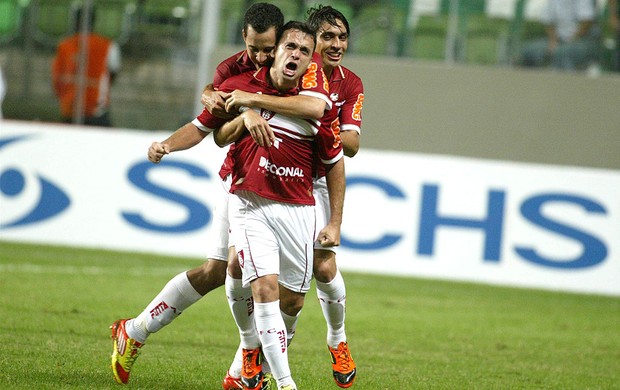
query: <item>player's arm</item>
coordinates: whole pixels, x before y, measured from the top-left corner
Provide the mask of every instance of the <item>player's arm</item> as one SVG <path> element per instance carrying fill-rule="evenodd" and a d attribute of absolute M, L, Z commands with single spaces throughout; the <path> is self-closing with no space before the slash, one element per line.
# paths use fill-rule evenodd
<path fill-rule="evenodd" d="M 160 162 L 164 155 L 177 151 L 189 149 L 202 141 L 209 133 L 200 129 L 194 123 L 190 122 L 180 128 L 164 141 L 160 142 L 153 142 L 149 148 L 147 155 L 149 160 L 150 161 L 156 164 Z"/>
<path fill-rule="evenodd" d="M 301 95 L 286 97 L 252 93 L 239 90 L 234 90 L 230 95 L 226 101 L 226 110 L 229 112 L 235 112 L 241 107 L 261 108 L 284 115 L 318 120 L 324 115 L 326 107 L 326 102 L 319 98 Z"/>
<path fill-rule="evenodd" d="M 256 111 L 248 109 L 233 119 L 227 122 L 219 128 L 214 131 L 214 140 L 218 146 L 223 147 L 231 143 L 236 141 L 247 131 L 258 145 L 267 147 L 271 145 L 275 137 L 271 128 L 266 120 Z"/>
<path fill-rule="evenodd" d="M 342 131 L 340 134 L 343 147 L 344 154 L 348 157 L 354 157 L 359 150 L 360 144 L 360 135 L 357 131 L 351 130 L 346 131 Z"/>
<path fill-rule="evenodd" d="M 230 94 L 220 91 L 216 90 L 213 84 L 208 84 L 203 90 L 201 97 L 201 102 L 204 107 L 214 116 L 225 119 L 231 119 L 236 115 L 226 111 L 226 100 Z"/>
<path fill-rule="evenodd" d="M 340 230 L 343 214 L 343 210 L 346 182 L 345 178 L 344 159 L 340 158 L 336 163 L 326 166 L 326 180 L 329 194 L 330 212 L 330 219 L 325 227 L 319 232 L 318 239 L 321 245 L 325 247 L 336 246 L 340 245 Z"/>

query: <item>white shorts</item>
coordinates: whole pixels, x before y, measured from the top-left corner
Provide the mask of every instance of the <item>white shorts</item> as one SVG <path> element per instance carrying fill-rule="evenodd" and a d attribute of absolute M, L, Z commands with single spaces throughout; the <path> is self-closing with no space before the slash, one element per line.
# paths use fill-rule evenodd
<path fill-rule="evenodd" d="M 235 194 L 230 194 L 229 213 L 231 228 L 231 239 L 239 256 L 239 260 L 243 275 L 243 285 L 248 286 L 251 281 L 266 275 L 277 274 L 280 285 L 292 291 L 305 293 L 309 290 L 312 277 L 313 261 L 312 251 L 314 238 L 315 215 L 313 206 L 289 204 L 266 199 L 248 191 L 239 191 Z"/>
<path fill-rule="evenodd" d="M 313 185 L 313 194 L 315 201 L 316 222 L 315 233 L 314 249 L 336 252 L 336 247 L 323 247 L 317 239 L 319 233 L 328 223 L 330 216 L 330 212 L 329 195 L 325 176 L 314 180 Z"/>
<path fill-rule="evenodd" d="M 229 175 L 226 179 L 221 181 L 222 187 L 222 191 L 218 191 L 216 197 L 217 199 L 213 214 L 213 225 L 207 240 L 207 258 L 213 260 L 227 261 L 228 257 L 229 237 L 229 232 L 230 228 L 228 214 L 229 192 L 231 184 L 231 176 Z"/>

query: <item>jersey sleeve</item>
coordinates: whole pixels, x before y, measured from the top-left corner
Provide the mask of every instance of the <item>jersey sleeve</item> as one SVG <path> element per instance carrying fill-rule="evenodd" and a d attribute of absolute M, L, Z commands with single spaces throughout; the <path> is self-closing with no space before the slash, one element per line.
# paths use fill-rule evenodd
<path fill-rule="evenodd" d="M 306 72 L 300 80 L 299 89 L 299 94 L 318 98 L 326 102 L 326 111 L 332 108 L 332 103 L 329 97 L 329 87 L 328 80 L 323 70 L 321 58 L 320 54 L 315 52 L 313 55 L 312 61 L 308 67 Z"/>
<path fill-rule="evenodd" d="M 352 73 L 351 73 L 346 77 L 351 78 L 346 91 L 345 102 L 341 108 L 339 116 L 340 120 L 340 131 L 355 131 L 361 134 L 362 115 L 362 111 L 364 100 L 364 90 L 362 82 L 360 78 Z"/>
<path fill-rule="evenodd" d="M 222 126 L 227 120 L 213 116 L 206 108 L 191 122 L 202 131 L 207 132 L 205 133 L 210 133 Z"/>
<path fill-rule="evenodd" d="M 341 140 L 340 134 L 339 119 L 337 115 L 337 110 L 335 107 L 328 112 L 327 112 L 321 121 L 321 125 L 315 138 L 316 144 L 316 151 L 321 162 L 326 165 L 334 164 L 344 156 L 343 147 Z"/>
<path fill-rule="evenodd" d="M 226 61 L 224 61 L 217 66 L 214 76 L 213 83 L 214 88 L 219 88 L 220 86 L 224 81 L 225 80 L 233 75 L 232 69 Z"/>

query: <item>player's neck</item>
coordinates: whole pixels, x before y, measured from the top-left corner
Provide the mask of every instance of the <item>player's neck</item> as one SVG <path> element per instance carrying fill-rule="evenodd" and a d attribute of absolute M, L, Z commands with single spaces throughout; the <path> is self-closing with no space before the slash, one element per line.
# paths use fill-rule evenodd
<path fill-rule="evenodd" d="M 291 80 L 272 74 L 276 72 L 271 68 L 267 75 L 268 82 L 276 89 L 281 92 L 286 92 L 297 86 L 299 79 Z"/>

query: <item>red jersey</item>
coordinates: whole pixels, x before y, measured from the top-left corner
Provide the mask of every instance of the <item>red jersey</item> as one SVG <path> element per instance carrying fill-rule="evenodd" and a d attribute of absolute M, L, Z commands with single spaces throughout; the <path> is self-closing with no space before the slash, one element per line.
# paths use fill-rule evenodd
<path fill-rule="evenodd" d="M 336 136 L 337 139 L 340 143 L 340 131 L 354 131 L 361 132 L 361 124 L 362 118 L 361 114 L 364 98 L 364 93 L 362 81 L 357 75 L 348 69 L 339 65 L 333 71 L 329 79 L 330 99 L 333 103 L 333 112 L 327 113 L 322 120 L 327 125 Z M 319 178 L 325 176 L 325 171 L 324 166 L 317 161 L 315 177 Z"/>
<path fill-rule="evenodd" d="M 246 49 L 224 60 L 217 66 L 213 81 L 214 88 L 219 89 L 219 88 L 223 81 L 232 76 L 251 71 L 257 70 L 257 66 L 253 63 L 248 54 Z"/>
<path fill-rule="evenodd" d="M 362 110 L 364 99 L 364 90 L 362 81 L 357 75 L 348 69 L 339 65 L 333 71 L 329 80 L 330 98 L 338 110 L 338 114 L 340 125 L 340 130 L 343 131 L 353 130 L 361 133 L 362 114 Z"/>
<path fill-rule="evenodd" d="M 328 98 L 329 88 L 329 84 L 322 68 L 322 59 L 319 53 L 315 52 L 306 72 L 300 80 L 298 88 L 304 91 L 304 95 L 320 98 L 325 101 L 330 109 L 332 108 L 332 101 Z M 256 66 L 249 57 L 246 49 L 226 59 L 219 64 L 216 70 L 213 83 L 214 87 L 219 89 L 223 81 L 233 76 L 241 74 L 250 71 L 256 71 Z M 223 179 L 230 174 L 233 164 L 232 160 L 233 150 L 236 145 L 232 144 L 230 149 L 220 170 L 219 175 Z"/>
<path fill-rule="evenodd" d="M 318 121 L 289 117 L 258 108 L 257 111 L 267 120 L 276 137 L 274 144 L 267 148 L 258 146 L 247 132 L 229 151 L 232 156 L 232 180 L 231 193 L 240 190 L 248 190 L 268 199 L 293 204 L 314 205 L 313 188 L 313 165 L 315 151 L 324 164 L 333 164 L 343 156 L 342 145 L 332 131 Z M 269 84 L 267 77 L 270 68 L 262 68 L 255 72 L 248 72 L 226 79 L 219 88 L 227 93 L 237 89 L 248 92 L 284 96 L 309 93 L 305 90 L 299 91 L 299 86 L 283 94 Z M 213 130 L 222 126 L 227 120 L 212 116 L 206 109 L 193 122 L 205 131 Z"/>

